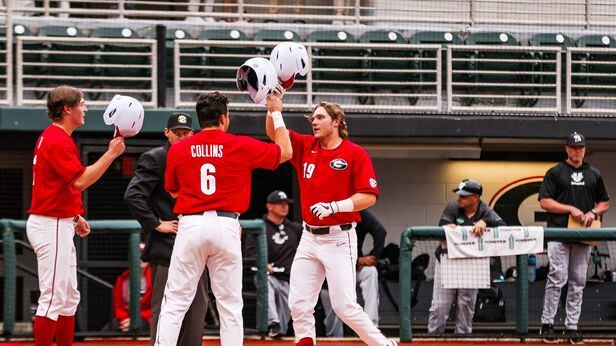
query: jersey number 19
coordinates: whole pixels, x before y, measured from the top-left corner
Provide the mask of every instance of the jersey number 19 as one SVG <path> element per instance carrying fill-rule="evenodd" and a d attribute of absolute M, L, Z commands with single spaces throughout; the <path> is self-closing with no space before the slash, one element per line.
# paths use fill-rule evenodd
<path fill-rule="evenodd" d="M 200 170 L 201 182 L 201 191 L 206 195 L 213 195 L 216 191 L 216 179 L 214 175 L 216 172 L 215 166 L 209 163 L 207 163 L 202 165 Z"/>

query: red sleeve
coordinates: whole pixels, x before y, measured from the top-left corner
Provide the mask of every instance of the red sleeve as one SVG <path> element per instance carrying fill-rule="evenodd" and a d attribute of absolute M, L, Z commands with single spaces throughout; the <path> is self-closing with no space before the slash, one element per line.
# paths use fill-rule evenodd
<path fill-rule="evenodd" d="M 82 175 L 85 170 L 85 168 L 81 162 L 76 145 L 70 141 L 62 141 L 51 144 L 46 150 L 46 157 L 47 165 L 56 173 L 60 176 L 63 181 L 70 185 L 71 185 Z"/>
<path fill-rule="evenodd" d="M 166 167 L 165 174 L 165 189 L 170 193 L 177 193 L 179 189 L 179 183 L 175 171 L 179 153 L 178 151 L 173 149 L 178 148 L 172 145 L 168 150 Z"/>
<path fill-rule="evenodd" d="M 124 301 L 123 297 L 122 290 L 123 283 L 127 276 L 128 271 L 123 272 L 116 280 L 113 290 L 113 303 L 115 314 L 115 319 L 121 322 L 122 321 L 130 317 L 129 311 L 124 308 Z"/>
<path fill-rule="evenodd" d="M 247 155 L 250 159 L 249 164 L 252 169 L 261 168 L 271 170 L 275 170 L 278 166 L 280 161 L 281 151 L 280 147 L 273 143 L 268 143 L 250 137 L 242 136 L 238 137 L 242 142 L 244 148 L 248 151 Z"/>
<path fill-rule="evenodd" d="M 310 136 L 300 134 L 294 131 L 290 130 L 289 129 L 289 133 L 293 151 L 292 157 L 289 161 L 296 167 L 300 167 L 302 163 L 303 151 L 305 143 L 305 138 Z"/>
<path fill-rule="evenodd" d="M 366 151 L 362 148 L 358 148 L 357 153 L 355 156 L 354 172 L 354 187 L 355 193 L 369 193 L 379 196 L 379 190 L 377 184 L 376 176 L 371 159 Z"/>

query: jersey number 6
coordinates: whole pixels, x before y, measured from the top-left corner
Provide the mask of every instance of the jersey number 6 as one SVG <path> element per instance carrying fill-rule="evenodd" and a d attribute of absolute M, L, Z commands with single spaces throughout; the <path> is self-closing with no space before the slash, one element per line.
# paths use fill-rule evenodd
<path fill-rule="evenodd" d="M 201 191 L 206 195 L 213 195 L 216 191 L 216 179 L 213 174 L 217 172 L 215 166 L 209 163 L 207 163 L 202 165 L 200 170 L 201 182 Z"/>

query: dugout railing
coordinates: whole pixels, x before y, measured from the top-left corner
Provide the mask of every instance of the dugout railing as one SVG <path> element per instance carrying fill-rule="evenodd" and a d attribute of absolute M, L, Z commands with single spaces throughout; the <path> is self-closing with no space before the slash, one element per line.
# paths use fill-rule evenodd
<path fill-rule="evenodd" d="M 81 331 L 80 335 L 122 335 L 136 337 L 145 331 L 140 316 L 141 285 L 140 270 L 140 240 L 142 229 L 136 220 L 94 220 L 89 222 L 92 232 L 88 237 L 95 237 L 125 235 L 123 239 L 129 244 L 116 244 L 120 248 L 126 248 L 128 261 L 130 294 L 130 310 L 131 324 L 129 332 L 121 334 L 119 332 Z M 17 274 L 19 270 L 26 275 L 36 276 L 36 269 L 19 263 L 17 253 L 22 249 L 32 250 L 25 236 L 26 221 L 18 220 L 0 219 L 0 231 L 2 235 L 3 287 L 3 306 L 2 310 L 3 322 L 2 334 L 8 338 L 15 334 L 17 295 L 23 292 L 17 292 Z M 256 290 L 256 333 L 265 334 L 268 326 L 267 315 L 268 286 L 267 279 L 267 242 L 265 236 L 265 226 L 262 220 L 240 220 L 242 232 L 256 236 L 257 251 L 256 264 L 257 269 L 255 282 Z M 78 276 L 84 277 L 89 281 L 94 281 L 97 285 L 102 286 L 109 292 L 113 289 L 113 283 L 100 278 L 87 271 L 80 268 L 80 262 L 78 258 Z M 97 254 L 90 254 L 85 261 L 85 268 L 92 268 L 97 266 L 88 258 Z M 86 290 L 86 294 L 82 293 L 82 305 L 87 299 L 87 289 L 80 284 L 80 291 Z M 88 252 L 86 248 L 77 251 Z M 117 237 L 112 240 L 117 241 Z"/>
<path fill-rule="evenodd" d="M 441 227 L 427 226 L 407 227 L 403 232 L 400 239 L 399 268 L 399 303 L 400 341 L 413 341 L 412 322 L 411 294 L 412 288 L 412 251 L 417 241 L 432 240 L 445 241 L 445 230 Z M 528 255 L 516 255 L 517 278 L 515 283 L 516 287 L 515 308 L 516 315 L 515 328 L 515 335 L 522 340 L 526 339 L 529 334 L 528 301 L 529 276 L 528 269 Z M 583 241 L 611 241 L 616 240 L 616 228 L 584 229 L 550 228 L 544 228 L 544 241 L 578 242 Z"/>

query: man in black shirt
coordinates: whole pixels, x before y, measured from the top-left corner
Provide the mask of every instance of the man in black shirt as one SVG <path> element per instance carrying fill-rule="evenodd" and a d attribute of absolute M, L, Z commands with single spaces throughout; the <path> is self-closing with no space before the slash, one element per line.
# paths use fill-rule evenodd
<path fill-rule="evenodd" d="M 490 207 L 480 199 L 483 190 L 481 185 L 478 181 L 467 179 L 461 182 L 456 190 L 452 191 L 458 195 L 458 200 L 447 205 L 439 221 L 439 226 L 455 227 L 460 226 L 473 226 L 472 234 L 477 237 L 481 237 L 486 227 L 497 227 L 506 225 L 500 216 Z M 472 324 L 478 289 L 445 289 L 441 287 L 440 278 L 440 257 L 447 255 L 442 243 L 437 249 L 436 255 L 438 260 L 435 267 L 432 303 L 429 312 L 428 333 L 444 333 L 446 324 L 451 306 L 457 294 L 457 316 L 455 333 L 460 334 L 470 334 L 472 330 Z"/>
<path fill-rule="evenodd" d="M 567 159 L 548 170 L 543 180 L 538 197 L 542 208 L 548 212 L 547 227 L 557 227 L 568 228 L 569 216 L 584 226 L 588 226 L 609 208 L 609 197 L 599 171 L 584 161 L 586 145 L 584 135 L 574 132 L 567 139 L 565 148 L 567 153 Z M 589 245 L 577 243 L 548 242 L 549 273 L 546 281 L 542 319 L 542 326 L 540 332 L 545 342 L 551 343 L 557 341 L 553 328 L 554 318 L 557 312 L 562 287 L 569 281 L 566 308 L 565 335 L 574 344 L 583 343 L 583 339 L 577 328 L 579 318 L 581 311 L 583 290 L 585 286 L 588 266 L 591 250 Z"/>
<path fill-rule="evenodd" d="M 283 191 L 274 191 L 268 195 L 266 207 L 269 212 L 262 218 L 265 222 L 268 251 L 268 337 L 276 337 L 285 335 L 290 318 L 290 311 L 288 303 L 290 269 L 302 235 L 302 226 L 298 223 L 292 222 L 286 218 L 289 212 L 289 204 L 293 202 Z M 256 245 L 254 236 L 247 236 L 245 243 L 245 257 L 256 257 Z"/>
<path fill-rule="evenodd" d="M 378 273 L 376 265 L 383 255 L 384 244 L 386 237 L 387 231 L 377 218 L 367 208 L 359 212 L 362 219 L 356 226 L 358 255 L 357 266 L 357 284 L 361 289 L 362 296 L 364 303 L 363 307 L 365 312 L 370 318 L 374 325 L 378 327 L 379 321 L 379 288 Z M 327 337 L 344 337 L 343 321 L 337 316 L 333 310 L 327 289 L 321 289 L 320 296 L 326 315 L 324 321 Z M 368 255 L 363 255 L 363 244 L 367 234 L 370 234 L 373 240 L 373 249 Z"/>
<path fill-rule="evenodd" d="M 164 177 L 168 148 L 173 144 L 193 134 L 191 115 L 184 113 L 172 113 L 169 118 L 164 133 L 168 140 L 164 145 L 150 150 L 142 154 L 139 158 L 135 176 L 131 179 L 124 196 L 124 200 L 133 217 L 137 219 L 144 231 L 148 232 L 147 242 L 142 255 L 142 261 L 151 263 L 153 288 L 152 297 L 152 325 L 150 331 L 152 345 L 156 337 L 160 309 L 168 274 L 171 255 L 178 227 L 177 217 L 173 212 L 175 201 L 164 188 Z M 202 341 L 204 323 L 207 306 L 207 279 L 205 272 L 199 282 L 198 289 L 192 304 L 183 321 L 177 345 L 200 345 Z"/>

